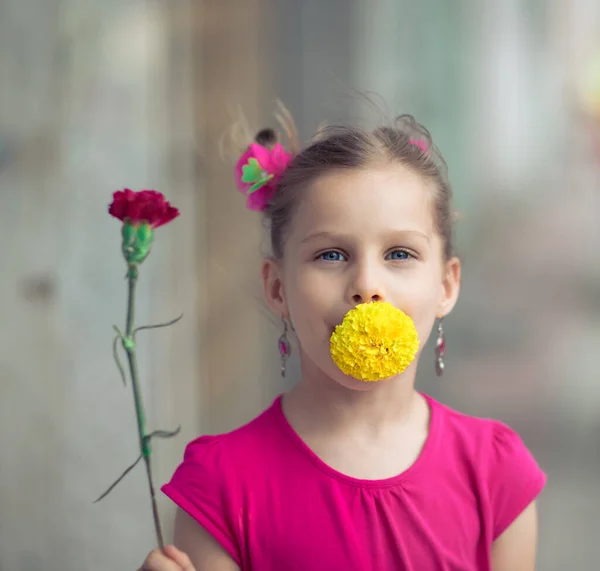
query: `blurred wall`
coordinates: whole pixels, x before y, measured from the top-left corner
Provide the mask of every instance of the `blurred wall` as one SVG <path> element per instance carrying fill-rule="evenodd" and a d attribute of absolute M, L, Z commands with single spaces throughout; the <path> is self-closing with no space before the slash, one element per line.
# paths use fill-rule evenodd
<path fill-rule="evenodd" d="M 447 372 L 441 381 L 433 374 L 433 357 L 422 364 L 418 377 L 419 388 L 466 413 L 499 418 L 518 430 L 550 478 L 540 501 L 539 569 L 545 571 L 597 569 L 600 551 L 596 524 L 600 506 L 597 490 L 600 473 L 600 455 L 597 444 L 600 433 L 600 370 L 596 362 L 600 336 L 600 146 L 600 115 L 597 108 L 585 107 L 582 89 L 593 58 L 600 58 L 600 4 L 582 1 L 523 2 L 469 1 L 457 4 L 434 0 L 417 3 L 383 0 L 376 3 L 360 2 L 356 24 L 356 88 L 377 92 L 396 113 L 412 112 L 429 128 L 448 162 L 458 211 L 457 246 L 464 263 L 461 298 L 453 314 L 444 321 L 448 344 Z M 600 82 L 596 81 L 596 106 L 600 100 Z"/>
<path fill-rule="evenodd" d="M 184 442 L 200 431 L 201 337 L 199 331 L 200 302 L 205 296 L 199 269 L 203 261 L 202 229 L 196 225 L 202 203 L 195 172 L 193 107 L 191 33 L 174 38 L 173 31 L 187 14 L 166 9 L 159 3 L 114 0 L 110 2 L 37 0 L 0 3 L 0 225 L 4 245 L 0 250 L 0 549 L 1 571 L 136 569 L 154 541 L 150 505 L 141 465 L 101 504 L 92 503 L 138 455 L 131 390 L 123 387 L 112 357 L 112 324 L 125 325 L 125 266 L 120 256 L 120 225 L 106 213 L 112 191 L 127 186 L 163 189 L 182 210 L 182 219 L 159 231 L 155 246 L 140 275 L 137 324 L 164 322 L 185 311 L 184 320 L 173 329 L 139 333 L 140 363 L 149 427 L 168 429 L 182 423 L 182 433 L 176 441 L 156 443 L 156 481 L 164 481 L 181 457 Z M 172 528 L 165 513 L 166 533 Z"/>
<path fill-rule="evenodd" d="M 421 365 L 418 388 L 465 412 L 502 419 L 518 429 L 550 477 L 541 502 L 540 571 L 595 569 L 600 555 L 595 528 L 600 502 L 594 488 L 600 474 L 597 348 L 600 342 L 600 196 L 598 192 L 600 126 L 582 105 L 579 85 L 589 59 L 600 50 L 600 4 L 583 0 L 426 2 L 376 1 L 193 2 L 0 0 L 0 226 L 5 245 L 0 251 L 0 571 L 135 569 L 154 542 L 144 471 L 136 470 L 101 504 L 90 503 L 137 455 L 131 391 L 122 387 L 111 356 L 112 324 L 124 321 L 125 297 L 118 224 L 105 213 L 111 191 L 124 186 L 162 189 L 182 211 L 182 217 L 158 233 L 153 253 L 143 266 L 137 321 L 162 322 L 184 311 L 184 319 L 176 327 L 140 336 L 141 369 L 150 426 L 158 428 L 184 427 L 176 439 L 155 444 L 156 484 L 166 481 L 180 460 L 185 443 L 199 433 L 226 431 L 257 414 L 299 374 L 295 355 L 285 379 L 280 378 L 276 342 L 282 328 L 261 299 L 260 258 L 267 246 L 258 217 L 246 209 L 231 180 L 232 155 L 224 158 L 219 144 L 241 107 L 251 131 L 273 123 L 274 98 L 280 97 L 296 117 L 301 134 L 307 139 L 321 122 L 373 122 L 380 113 L 413 113 L 430 129 L 447 160 L 460 214 L 457 242 L 465 266 L 461 300 L 446 324 L 448 342 L 447 375 L 435 378 L 432 358 Z M 160 497 L 166 535 L 170 535 L 173 507 Z"/>

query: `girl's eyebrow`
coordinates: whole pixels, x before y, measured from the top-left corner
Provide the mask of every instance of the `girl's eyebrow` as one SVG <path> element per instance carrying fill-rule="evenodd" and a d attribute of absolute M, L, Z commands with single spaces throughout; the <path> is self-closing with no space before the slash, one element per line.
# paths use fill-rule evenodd
<path fill-rule="evenodd" d="M 329 239 L 335 241 L 348 241 L 353 237 L 350 235 L 340 233 L 325 231 L 321 231 L 310 234 L 301 241 L 301 243 L 306 243 L 321 239 Z M 424 240 L 430 242 L 429 236 L 422 232 L 415 230 L 402 230 L 400 231 L 392 231 L 385 237 L 391 239 L 419 238 Z"/>

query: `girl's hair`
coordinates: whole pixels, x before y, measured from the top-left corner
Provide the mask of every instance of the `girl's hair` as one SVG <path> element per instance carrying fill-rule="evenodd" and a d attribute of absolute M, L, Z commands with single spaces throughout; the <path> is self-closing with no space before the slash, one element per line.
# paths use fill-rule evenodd
<path fill-rule="evenodd" d="M 281 177 L 272 198 L 263 213 L 270 232 L 272 255 L 277 258 L 282 258 L 288 230 L 303 190 L 327 173 L 343 170 L 361 169 L 374 165 L 403 165 L 421 176 L 432 185 L 434 193 L 434 213 L 436 229 L 443 242 L 443 254 L 446 261 L 453 256 L 453 224 L 451 207 L 452 191 L 448 180 L 446 163 L 433 143 L 430 133 L 410 115 L 402 115 L 394 120 L 391 125 L 379 127 L 372 131 L 349 127 L 331 126 L 320 130 L 309 145 L 295 155 Z M 264 130 L 258 134 L 264 139 Z"/>

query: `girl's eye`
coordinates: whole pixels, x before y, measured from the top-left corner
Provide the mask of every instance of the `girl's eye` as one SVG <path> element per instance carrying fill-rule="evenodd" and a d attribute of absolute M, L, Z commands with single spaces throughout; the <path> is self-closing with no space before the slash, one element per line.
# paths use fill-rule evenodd
<path fill-rule="evenodd" d="M 330 262 L 345 261 L 345 256 L 341 252 L 335 251 L 328 251 L 324 252 L 318 256 L 319 259 Z"/>
<path fill-rule="evenodd" d="M 413 256 L 408 252 L 405 250 L 394 250 L 388 254 L 388 259 L 393 260 L 406 260 Z"/>

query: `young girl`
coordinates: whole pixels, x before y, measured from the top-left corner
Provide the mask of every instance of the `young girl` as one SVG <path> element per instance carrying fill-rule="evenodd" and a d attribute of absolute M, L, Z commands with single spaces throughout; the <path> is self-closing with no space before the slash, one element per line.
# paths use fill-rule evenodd
<path fill-rule="evenodd" d="M 327 128 L 311 144 L 291 158 L 268 130 L 262 132 L 240 161 L 261 169 L 237 177 L 251 209 L 264 211 L 270 226 L 272 256 L 264 260 L 262 271 L 265 297 L 271 309 L 298 338 L 302 375 L 296 386 L 250 423 L 225 435 L 200 437 L 188 445 L 183 462 L 163 490 L 177 505 L 174 546 L 150 554 L 141 569 L 148 571 L 486 571 L 532 571 L 535 567 L 537 524 L 535 500 L 545 485 L 545 476 L 517 434 L 500 422 L 466 416 L 415 390 L 415 377 L 421 350 L 436 324 L 434 350 L 438 374 L 443 372 L 444 337 L 441 322 L 458 300 L 461 262 L 453 255 L 451 193 L 444 164 L 427 131 L 406 115 L 390 126 L 368 132 L 347 128 Z M 412 318 L 421 341 L 417 357 L 402 374 L 377 382 L 362 382 L 342 373 L 330 356 L 330 336 L 347 312 L 357 305 L 379 301 L 389 302 Z M 280 346 L 284 362 L 289 350 L 286 336 Z"/>

